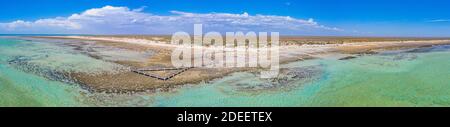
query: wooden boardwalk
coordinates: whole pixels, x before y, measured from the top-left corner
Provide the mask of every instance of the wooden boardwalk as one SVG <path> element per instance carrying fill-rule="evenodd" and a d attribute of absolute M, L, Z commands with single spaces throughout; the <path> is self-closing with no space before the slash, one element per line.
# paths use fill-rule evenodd
<path fill-rule="evenodd" d="M 149 77 L 154 78 L 156 79 L 165 81 L 170 79 L 188 70 L 193 68 L 194 67 L 189 67 L 187 68 L 144 68 L 140 69 L 132 70 L 132 72 Z M 171 71 L 173 70 L 179 70 L 179 71 L 172 73 L 165 77 L 158 75 L 146 73 L 144 72 L 149 71 Z"/>

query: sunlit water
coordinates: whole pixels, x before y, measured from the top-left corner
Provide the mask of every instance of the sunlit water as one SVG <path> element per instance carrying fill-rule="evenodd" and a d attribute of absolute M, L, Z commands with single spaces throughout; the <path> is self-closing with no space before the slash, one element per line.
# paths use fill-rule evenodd
<path fill-rule="evenodd" d="M 367 55 L 348 60 L 337 60 L 343 55 L 333 55 L 318 59 L 303 61 L 282 65 L 281 76 L 277 79 L 260 79 L 258 73 L 239 72 L 210 82 L 193 85 L 187 85 L 168 92 L 146 93 L 139 93 L 131 95 L 122 95 L 98 93 L 91 93 L 83 89 L 79 85 L 60 79 L 55 72 L 87 72 L 93 74 L 107 72 L 113 74 L 123 66 L 92 58 L 71 48 L 48 42 L 28 41 L 12 38 L 0 38 L 0 106 L 450 106 L 450 46 L 438 46 L 413 50 L 385 52 L 375 55 Z M 39 69 L 22 68 L 31 65 Z M 17 65 L 26 60 L 27 64 Z"/>

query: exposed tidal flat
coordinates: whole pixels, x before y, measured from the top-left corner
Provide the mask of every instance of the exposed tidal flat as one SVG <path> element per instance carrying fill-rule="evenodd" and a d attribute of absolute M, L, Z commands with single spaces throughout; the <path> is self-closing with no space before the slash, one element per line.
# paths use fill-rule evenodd
<path fill-rule="evenodd" d="M 198 83 L 189 83 L 185 85 L 179 85 L 171 90 L 129 93 L 118 93 L 98 92 L 94 91 L 81 81 L 77 81 L 79 74 L 95 77 L 104 73 L 113 74 L 128 72 L 131 67 L 118 61 L 146 61 L 141 58 L 152 57 L 157 53 L 150 51 L 133 52 L 123 49 L 94 45 L 88 41 L 84 42 L 84 46 L 75 45 L 68 40 L 58 40 L 11 38 L 0 38 L 0 106 L 450 106 L 450 46 L 444 45 L 426 46 L 383 51 L 379 51 L 375 54 L 371 53 L 361 54 L 344 54 L 337 52 L 317 55 L 314 59 L 293 61 L 282 64 L 279 77 L 275 79 L 260 79 L 259 74 L 251 71 L 237 71 L 218 78 Z M 352 59 L 341 59 L 352 55 Z M 93 49 L 96 52 L 88 52 Z"/>

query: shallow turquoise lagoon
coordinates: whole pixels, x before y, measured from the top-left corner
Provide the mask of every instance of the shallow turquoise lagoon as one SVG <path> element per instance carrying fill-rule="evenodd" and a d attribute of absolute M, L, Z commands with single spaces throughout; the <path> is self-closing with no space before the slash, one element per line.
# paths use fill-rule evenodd
<path fill-rule="evenodd" d="M 315 106 L 450 106 L 450 46 L 438 46 L 407 50 L 385 52 L 375 55 L 362 55 L 354 59 L 344 60 L 338 60 L 342 55 L 334 55 L 312 60 L 302 61 L 282 65 L 281 74 L 278 79 L 260 79 L 258 73 L 235 73 L 228 76 L 205 83 L 184 86 L 169 92 L 143 93 L 122 95 L 99 93 L 91 93 L 82 89 L 79 85 L 63 80 L 55 80 L 59 73 L 51 73 L 55 70 L 59 72 L 70 71 L 88 71 L 92 73 L 113 72 L 122 66 L 91 58 L 70 48 L 59 45 L 55 42 L 32 41 L 15 38 L 0 38 L 0 106 L 182 106 Z M 15 65 L 24 59 L 39 69 L 30 69 Z"/>

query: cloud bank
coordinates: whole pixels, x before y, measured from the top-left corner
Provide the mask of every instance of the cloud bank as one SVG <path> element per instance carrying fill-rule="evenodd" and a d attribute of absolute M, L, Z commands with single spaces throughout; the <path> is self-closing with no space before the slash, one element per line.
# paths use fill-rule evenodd
<path fill-rule="evenodd" d="M 251 15 L 247 13 L 240 14 L 224 13 L 193 13 L 178 11 L 171 11 L 171 15 L 156 15 L 149 13 L 143 11 L 145 7 L 134 9 L 123 7 L 105 6 L 103 7 L 90 9 L 78 14 L 73 14 L 67 17 L 61 17 L 41 19 L 34 21 L 27 21 L 19 20 L 12 22 L 4 23 L 0 23 L 0 33 L 29 33 L 52 34 L 56 33 L 75 34 L 171 34 L 178 31 L 192 32 L 193 28 L 193 24 L 203 24 L 204 31 L 216 31 L 220 32 L 237 31 L 255 31 L 278 32 L 288 34 L 304 34 L 327 33 L 334 33 L 344 31 L 337 28 L 321 25 L 312 19 L 298 19 L 287 16 L 265 15 Z"/>

